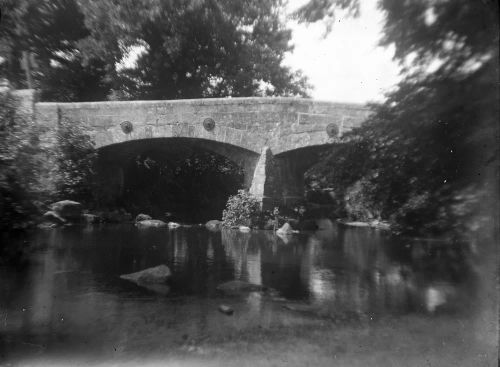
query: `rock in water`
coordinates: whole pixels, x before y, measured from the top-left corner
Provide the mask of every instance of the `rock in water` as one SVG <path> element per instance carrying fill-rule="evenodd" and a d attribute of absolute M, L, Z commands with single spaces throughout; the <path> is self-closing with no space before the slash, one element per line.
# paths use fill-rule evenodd
<path fill-rule="evenodd" d="M 49 211 L 43 214 L 43 218 L 44 220 L 54 224 L 66 224 L 67 222 L 67 220 L 57 214 L 57 213 L 53 211 Z"/>
<path fill-rule="evenodd" d="M 252 292 L 258 292 L 266 290 L 262 285 L 255 284 L 243 281 L 233 280 L 219 285 L 216 289 L 224 293 L 231 294 L 238 294 Z"/>
<path fill-rule="evenodd" d="M 277 234 L 281 234 L 282 235 L 287 234 L 291 234 L 295 232 L 292 228 L 290 224 L 287 222 L 280 228 L 276 231 Z"/>
<path fill-rule="evenodd" d="M 174 222 L 169 222 L 168 225 L 169 228 L 173 229 L 181 227 L 182 226 L 178 223 Z"/>
<path fill-rule="evenodd" d="M 167 223 L 163 222 L 164 221 L 151 219 L 149 220 L 143 220 L 136 223 L 136 226 L 141 227 L 162 227 L 167 226 Z"/>
<path fill-rule="evenodd" d="M 135 221 L 136 223 L 139 222 L 146 220 L 152 220 L 152 217 L 146 214 L 141 214 L 143 213 L 136 215 Z"/>
<path fill-rule="evenodd" d="M 129 274 L 121 275 L 120 278 L 122 279 L 129 280 L 138 284 L 154 284 L 165 283 L 171 275 L 170 269 L 165 265 L 160 265 L 155 267 L 146 269 L 141 271 Z"/>
<path fill-rule="evenodd" d="M 206 221 L 205 227 L 209 230 L 213 231 L 217 231 L 221 229 L 222 223 L 221 221 L 217 220 L 211 220 L 207 222 Z"/>
<path fill-rule="evenodd" d="M 231 307 L 227 305 L 221 304 L 220 306 L 219 304 L 218 310 L 223 313 L 227 315 L 231 315 L 235 312 L 234 311 Z"/>
<path fill-rule="evenodd" d="M 56 202 L 50 205 L 50 209 L 54 212 L 59 216 L 67 220 L 71 221 L 80 220 L 82 217 L 82 205 L 78 202 L 67 200 L 61 200 L 63 201 Z"/>
<path fill-rule="evenodd" d="M 250 232 L 251 230 L 251 228 L 246 226 L 239 226 L 239 231 L 242 232 Z"/>

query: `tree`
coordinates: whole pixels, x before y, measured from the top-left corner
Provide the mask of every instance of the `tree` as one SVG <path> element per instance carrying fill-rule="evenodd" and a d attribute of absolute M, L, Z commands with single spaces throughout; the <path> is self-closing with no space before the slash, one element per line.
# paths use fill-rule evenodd
<path fill-rule="evenodd" d="M 376 205 L 402 229 L 416 233 L 437 233 L 456 229 L 468 214 L 473 218 L 472 208 L 480 209 L 480 194 L 497 196 L 497 183 L 494 173 L 498 157 L 498 6 L 497 2 L 445 1 L 428 2 L 416 1 L 379 0 L 379 6 L 385 14 L 384 34 L 381 45 L 395 45 L 395 57 L 403 67 L 403 79 L 394 91 L 388 94 L 385 103 L 372 106 L 374 113 L 364 126 L 346 137 L 346 146 L 330 151 L 320 163 L 310 171 L 311 178 L 324 177 L 329 185 L 335 183 L 341 192 L 357 181 L 367 182 L 364 198 L 369 206 Z M 296 16 L 303 21 L 316 21 L 333 16 L 332 8 L 357 9 L 358 1 L 313 1 L 297 11 Z M 309 10 L 312 3 L 320 4 L 319 13 L 311 14 Z M 352 167 L 354 158 L 364 163 Z"/>
<path fill-rule="evenodd" d="M 227 0 L 179 1 L 134 1 L 122 2 L 114 11 L 97 11 L 99 7 L 107 7 L 104 3 L 96 1 L 89 2 L 92 12 L 103 17 L 90 28 L 107 35 L 113 44 L 138 45 L 143 48 L 135 67 L 121 71 L 121 86 L 128 96 L 136 98 L 181 98 L 266 95 L 306 95 L 307 89 L 305 78 L 282 65 L 285 52 L 293 50 L 290 45 L 291 31 L 285 27 L 281 14 L 282 6 L 280 0 L 266 1 L 251 0 L 236 2 Z M 126 30 L 116 28 L 118 23 L 130 25 Z"/>
<path fill-rule="evenodd" d="M 38 131 L 36 126 L 22 116 L 16 113 L 18 101 L 9 94 L 3 93 L 0 96 L 0 211 L 1 215 L 0 222 L 0 230 L 24 228 L 32 218 L 37 209 L 34 202 L 38 192 L 37 178 L 41 163 L 39 159 Z"/>
<path fill-rule="evenodd" d="M 78 4 L 75 0 L 44 0 L 40 1 L 28 0 L 1 0 L 1 6 L 3 15 L 0 27 L 0 48 L 5 59 L 2 74 L 17 88 L 27 88 L 23 65 L 26 61 L 22 53 L 28 53 L 35 86 L 41 90 L 41 98 L 58 101 L 92 100 L 105 98 L 110 89 L 110 76 L 115 66 L 106 69 L 106 60 L 87 57 L 81 44 L 83 40 L 90 36 L 85 24 L 84 17 Z"/>
<path fill-rule="evenodd" d="M 2 0 L 4 18 L 0 27 L 1 48 L 7 61 L 3 73 L 18 87 L 25 87 L 21 58 L 23 51 L 32 52 L 37 63 L 35 81 L 44 99 L 70 101 L 104 99 L 111 94 L 113 98 L 181 98 L 268 95 L 306 95 L 309 87 L 304 76 L 283 65 L 284 54 L 292 49 L 290 43 L 291 31 L 285 27 L 281 0 L 266 1 L 252 0 L 237 2 L 226 0 L 126 0 L 118 2 L 110 0 L 90 0 L 86 1 L 68 0 Z M 117 66 L 130 51 L 139 53 L 137 65 L 123 70 Z"/>

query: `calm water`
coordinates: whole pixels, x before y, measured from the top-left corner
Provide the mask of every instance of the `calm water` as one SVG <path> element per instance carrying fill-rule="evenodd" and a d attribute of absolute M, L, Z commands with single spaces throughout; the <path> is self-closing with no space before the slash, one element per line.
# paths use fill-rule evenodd
<path fill-rule="evenodd" d="M 131 225 L 108 225 L 100 227 L 72 227 L 36 232 L 28 243 L 33 250 L 22 267 L 0 266 L 0 359 L 21 364 L 38 360 L 50 364 L 51 359 L 84 358 L 89 364 L 107 358 L 132 356 L 142 358 L 161 353 L 198 353 L 203 344 L 219 345 L 223 350 L 228 338 L 247 333 L 251 335 L 256 328 L 268 330 L 277 335 L 284 329 L 319 322 L 336 325 L 336 330 L 360 327 L 376 329 L 394 320 L 424 322 L 424 334 L 419 336 L 423 341 L 434 333 L 432 325 L 440 322 L 462 341 L 483 327 L 479 319 L 486 318 L 483 290 L 493 287 L 482 274 L 481 260 L 467 248 L 458 245 L 393 238 L 372 229 L 341 228 L 328 221 L 321 221 L 321 230 L 282 238 L 268 231 L 239 232 L 234 230 L 212 232 L 200 227 L 170 229 L 139 229 Z M 174 272 L 170 282 L 160 289 L 148 289 L 120 279 L 120 275 L 137 271 L 164 263 Z M 268 292 L 244 294 L 238 297 L 221 294 L 215 287 L 234 278 L 269 287 Z M 217 309 L 222 302 L 236 310 L 233 316 L 222 315 Z"/>

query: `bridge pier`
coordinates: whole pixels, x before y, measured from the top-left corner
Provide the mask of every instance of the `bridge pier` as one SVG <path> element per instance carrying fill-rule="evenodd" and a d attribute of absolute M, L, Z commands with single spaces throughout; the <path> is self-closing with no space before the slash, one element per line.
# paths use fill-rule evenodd
<path fill-rule="evenodd" d="M 287 155 L 280 157 L 275 157 L 269 147 L 264 147 L 255 168 L 252 181 L 249 192 L 259 200 L 262 210 L 272 210 L 274 206 L 285 206 L 290 207 L 298 203 L 303 199 L 304 191 L 304 181 L 303 176 L 306 169 L 299 158 L 294 155 Z"/>

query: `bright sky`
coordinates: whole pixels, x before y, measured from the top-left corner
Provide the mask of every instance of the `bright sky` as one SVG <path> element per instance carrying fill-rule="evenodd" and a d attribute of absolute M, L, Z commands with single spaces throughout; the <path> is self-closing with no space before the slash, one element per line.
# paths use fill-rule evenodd
<path fill-rule="evenodd" d="M 343 18 L 338 16 L 330 34 L 324 39 L 325 25 L 318 23 L 307 26 L 292 23 L 294 51 L 285 58 L 285 63 L 295 69 L 301 69 L 308 78 L 313 87 L 312 97 L 316 99 L 343 102 L 352 102 L 363 103 L 371 101 L 382 101 L 385 92 L 399 81 L 399 68 L 392 58 L 395 50 L 377 46 L 382 31 L 383 15 L 376 7 L 377 0 L 363 0 L 361 4 L 361 13 L 359 19 Z M 289 0 L 291 10 L 305 2 L 303 0 Z"/>
<path fill-rule="evenodd" d="M 344 18 L 339 14 L 331 31 L 325 39 L 325 25 L 320 22 L 306 26 L 292 21 L 289 25 L 293 32 L 292 41 L 295 46 L 294 51 L 286 56 L 285 64 L 296 70 L 300 69 L 308 77 L 313 89 L 311 94 L 314 99 L 342 102 L 366 103 L 372 101 L 382 101 L 385 93 L 399 81 L 399 68 L 392 58 L 394 50 L 390 48 L 383 48 L 378 46 L 382 31 L 383 15 L 376 7 L 377 0 L 361 0 L 361 15 L 357 18 Z M 131 52 L 127 58 L 120 64 L 123 66 L 132 66 L 137 58 L 139 48 Z M 307 0 L 289 0 L 289 11 L 292 12 Z"/>

